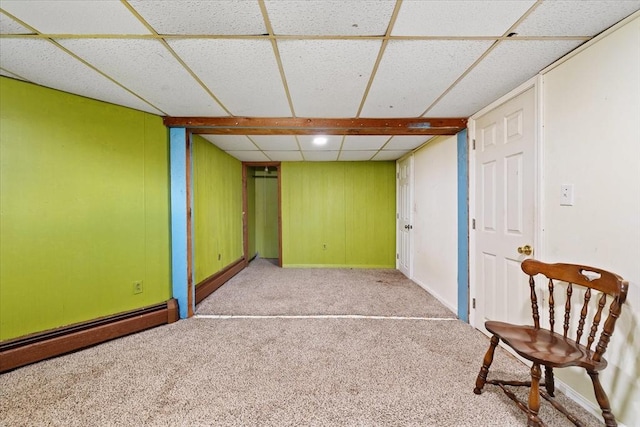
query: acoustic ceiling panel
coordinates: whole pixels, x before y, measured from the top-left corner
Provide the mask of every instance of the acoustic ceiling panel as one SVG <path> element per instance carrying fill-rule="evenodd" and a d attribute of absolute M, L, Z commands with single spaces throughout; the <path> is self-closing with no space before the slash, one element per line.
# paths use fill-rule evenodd
<path fill-rule="evenodd" d="M 240 116 L 291 116 L 291 112 L 274 52 L 270 40 L 222 39 L 182 39 L 167 41 L 176 52 L 233 115 Z"/>
<path fill-rule="evenodd" d="M 204 138 L 224 151 L 245 151 L 258 150 L 254 143 L 246 136 L 242 135 L 200 135 Z"/>
<path fill-rule="evenodd" d="M 372 160 L 379 161 L 389 161 L 396 160 L 400 158 L 409 152 L 409 150 L 384 150 L 379 152 L 374 156 Z"/>
<path fill-rule="evenodd" d="M 339 156 L 338 160 L 343 161 L 367 161 L 371 159 L 377 152 L 376 150 L 368 150 L 366 151 L 342 151 Z"/>
<path fill-rule="evenodd" d="M 128 39 L 61 39 L 59 43 L 169 115 L 178 116 L 224 116 L 228 115 L 211 96 L 206 93 L 196 81 L 164 46 L 158 40 Z"/>
<path fill-rule="evenodd" d="M 327 150 L 339 150 L 342 144 L 343 136 L 339 135 L 320 136 L 306 135 L 301 135 L 297 137 L 300 145 L 301 149 L 306 151 Z M 327 139 L 325 143 L 320 145 L 315 143 L 316 138 L 322 138 Z"/>
<path fill-rule="evenodd" d="M 7 71 L 3 69 L 0 69 L 0 75 L 20 80 L 24 80 L 25 79 L 17 75 Z"/>
<path fill-rule="evenodd" d="M 260 35 L 267 33 L 258 1 L 236 0 L 202 0 L 198 1 L 170 0 L 130 0 L 129 2 L 136 10 L 154 29 L 157 33 L 165 35 Z"/>
<path fill-rule="evenodd" d="M 298 144 L 294 135 L 254 135 L 256 136 L 251 136 L 251 138 L 259 148 L 266 151 L 270 150 L 279 151 L 285 151 L 298 150 Z"/>
<path fill-rule="evenodd" d="M 148 112 L 155 114 L 162 115 L 159 111 L 71 56 L 49 41 L 42 39 L 26 39 L 0 38 L 0 67 L 9 72 L 20 76 L 27 80 L 37 84 L 67 92 Z"/>
<path fill-rule="evenodd" d="M 241 161 L 246 162 L 266 162 L 271 160 L 262 152 L 260 151 L 228 151 L 227 153 L 233 157 Z"/>
<path fill-rule="evenodd" d="M 420 146 L 433 137 L 434 136 L 423 135 L 425 136 L 395 136 L 384 146 L 384 150 L 412 150 Z"/>
<path fill-rule="evenodd" d="M 330 35 L 341 36 L 385 35 L 395 4 L 395 0 L 360 1 L 328 0 L 309 0 L 305 1 L 295 0 L 266 0 L 265 4 L 275 35 Z"/>
<path fill-rule="evenodd" d="M 345 150 L 379 150 L 391 137 L 386 135 L 378 136 L 359 136 L 349 135 L 346 136 L 342 146 L 343 154 Z"/>
<path fill-rule="evenodd" d="M 433 117 L 470 116 L 527 80 L 533 77 L 541 70 L 558 58 L 577 47 L 582 41 L 577 40 L 551 41 L 529 40 L 514 40 L 510 39 L 502 42 L 458 84 L 434 106 L 426 112 L 425 116 Z"/>
<path fill-rule="evenodd" d="M 119 1 L 96 1 L 58 0 L 54 1 L 48 0 L 3 0 L 0 7 L 40 32 L 47 34 L 150 34 L 147 28 Z"/>
<path fill-rule="evenodd" d="M 503 0 L 495 1 L 459 0 L 458 1 L 442 0 L 425 1 L 421 0 L 404 0 L 402 4 L 392 32 L 393 36 L 450 36 L 455 37 L 468 36 L 502 36 L 529 8 L 535 4 L 535 0 Z"/>
<path fill-rule="evenodd" d="M 593 36 L 636 11 L 640 9 L 640 0 L 604 1 L 591 0 L 587 1 L 581 0 L 565 1 L 546 1 L 541 4 L 514 30 L 520 36 Z"/>
<path fill-rule="evenodd" d="M 272 161 L 303 161 L 302 155 L 300 151 L 263 151 Z"/>
<path fill-rule="evenodd" d="M 361 117 L 419 117 L 436 98 L 461 76 L 465 70 L 477 60 L 491 45 L 493 41 L 413 40 L 391 40 L 388 44 L 361 113 Z"/>
<path fill-rule="evenodd" d="M 338 157 L 339 151 L 303 151 L 303 155 L 306 161 L 336 161 Z"/>
<path fill-rule="evenodd" d="M 355 117 L 365 90 L 381 45 L 381 40 L 280 40 L 278 45 L 295 112 L 298 117 Z"/>
<path fill-rule="evenodd" d="M 29 29 L 3 13 L 0 13 L 0 34 L 33 34 L 34 32 Z M 4 3 L 1 5 L 4 6 Z"/>

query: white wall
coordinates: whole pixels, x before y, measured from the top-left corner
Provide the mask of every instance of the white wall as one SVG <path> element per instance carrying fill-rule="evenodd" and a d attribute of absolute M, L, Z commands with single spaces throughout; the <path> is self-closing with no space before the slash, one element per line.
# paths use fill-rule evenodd
<path fill-rule="evenodd" d="M 413 280 L 442 302 L 455 313 L 457 312 L 457 136 L 437 137 L 414 154 L 413 258 Z"/>
<path fill-rule="evenodd" d="M 610 366 L 601 373 L 601 381 L 609 396 L 614 414 L 627 426 L 640 426 L 640 17 L 630 22 L 543 75 L 543 181 L 544 259 L 553 262 L 574 262 L 600 267 L 617 273 L 630 282 L 629 297 L 606 355 Z M 558 370 L 558 377 L 583 396 L 594 402 L 591 383 L 584 373 Z M 560 206 L 560 188 L 561 184 L 574 184 L 575 206 Z"/>

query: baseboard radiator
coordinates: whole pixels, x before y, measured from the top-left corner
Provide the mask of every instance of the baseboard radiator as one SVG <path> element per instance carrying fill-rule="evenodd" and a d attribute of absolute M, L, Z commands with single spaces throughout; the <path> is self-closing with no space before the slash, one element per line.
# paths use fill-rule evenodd
<path fill-rule="evenodd" d="M 177 321 L 179 317 L 177 300 L 172 299 L 164 303 L 93 320 L 22 337 L 0 343 L 0 373 L 50 358 L 61 355 L 150 328 Z"/>
<path fill-rule="evenodd" d="M 195 294 L 195 303 L 198 304 L 204 299 L 229 280 L 246 267 L 247 263 L 244 257 L 242 257 L 231 264 L 222 270 L 208 277 L 196 285 Z"/>

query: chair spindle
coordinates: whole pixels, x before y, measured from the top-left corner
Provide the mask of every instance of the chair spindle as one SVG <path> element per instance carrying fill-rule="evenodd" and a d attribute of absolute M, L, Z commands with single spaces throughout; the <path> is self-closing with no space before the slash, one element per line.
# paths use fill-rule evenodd
<path fill-rule="evenodd" d="M 555 304 L 553 290 L 554 292 L 554 285 L 553 280 L 549 279 L 548 288 L 549 286 L 549 311 L 550 319 L 549 317 L 550 327 L 550 332 L 554 332 L 555 317 L 554 304 Z"/>
<path fill-rule="evenodd" d="M 539 314 L 538 309 L 537 298 L 535 290 L 535 281 L 533 276 L 529 276 L 529 281 L 531 297 L 532 313 L 534 322 L 534 326 L 536 329 L 540 329 L 539 320 Z"/>
<path fill-rule="evenodd" d="M 586 317 L 588 313 L 588 304 L 591 298 L 591 289 L 587 287 L 584 297 L 584 301 L 582 309 L 580 315 L 576 337 L 576 342 L 580 344 L 581 337 L 583 333 L 585 321 Z"/>
<path fill-rule="evenodd" d="M 564 337 L 566 338 L 568 333 L 571 309 L 571 298 L 573 290 L 572 289 L 572 284 L 568 283 L 567 289 L 566 294 L 567 292 L 567 297 L 565 306 L 564 327 Z"/>
<path fill-rule="evenodd" d="M 602 293 L 598 303 L 598 308 L 593 320 L 587 344 L 587 350 L 590 351 L 595 338 L 596 333 L 598 329 L 599 323 L 600 323 L 603 309 L 606 303 L 606 294 Z"/>

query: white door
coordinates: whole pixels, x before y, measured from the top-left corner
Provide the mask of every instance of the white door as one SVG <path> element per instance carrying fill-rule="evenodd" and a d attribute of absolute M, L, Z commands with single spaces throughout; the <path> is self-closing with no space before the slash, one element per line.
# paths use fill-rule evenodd
<path fill-rule="evenodd" d="M 475 123 L 475 228 L 475 249 L 471 254 L 471 262 L 475 262 L 475 278 L 472 282 L 471 296 L 475 299 L 475 311 L 472 306 L 473 325 L 485 332 L 484 323 L 487 319 L 518 323 L 531 323 L 528 280 L 520 268 L 521 261 L 534 255 L 527 255 L 526 245 L 533 249 L 535 226 L 535 167 L 536 129 L 535 92 L 532 88 L 478 118 Z"/>
<path fill-rule="evenodd" d="M 397 253 L 398 255 L 398 268 L 407 278 L 412 278 L 412 210 L 413 160 L 413 156 L 410 156 L 398 162 L 398 195 L 397 199 L 398 207 L 398 233 Z"/>

